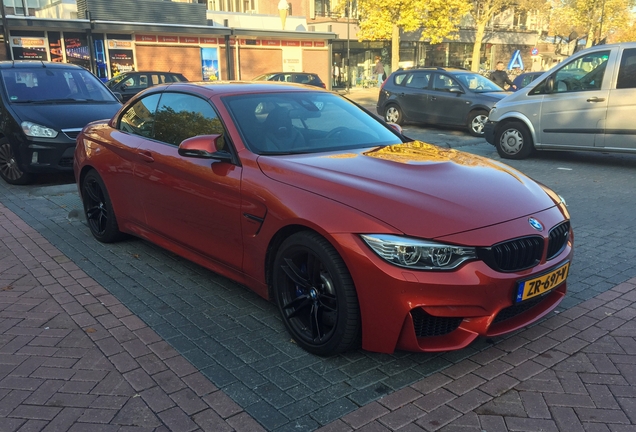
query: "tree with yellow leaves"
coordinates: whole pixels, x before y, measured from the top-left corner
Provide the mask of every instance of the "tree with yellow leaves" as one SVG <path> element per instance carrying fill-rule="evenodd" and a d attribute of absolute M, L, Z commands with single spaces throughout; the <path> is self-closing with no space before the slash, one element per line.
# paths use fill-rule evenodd
<path fill-rule="evenodd" d="M 586 37 L 586 47 L 590 47 L 595 43 L 608 38 L 608 35 L 630 28 L 630 11 L 636 3 L 634 0 L 563 0 L 554 4 L 550 19 L 550 32 L 559 35 L 568 35 L 574 31 L 578 33 L 579 37 Z"/>
<path fill-rule="evenodd" d="M 457 31 L 460 21 L 470 8 L 469 3 L 465 0 L 357 0 L 357 8 L 359 16 L 359 26 L 358 39 L 371 41 L 376 40 L 392 40 L 392 53 L 391 70 L 399 68 L 399 51 L 400 31 L 405 32 L 421 30 L 421 39 L 430 41 L 432 43 L 440 43 L 446 38 L 454 38 L 453 33 Z M 347 6 L 341 2 L 340 7 Z"/>

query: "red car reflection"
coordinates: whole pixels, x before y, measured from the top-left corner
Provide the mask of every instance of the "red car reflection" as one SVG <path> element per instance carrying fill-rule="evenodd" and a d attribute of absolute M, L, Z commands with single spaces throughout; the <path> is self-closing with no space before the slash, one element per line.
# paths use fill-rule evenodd
<path fill-rule="evenodd" d="M 329 355 L 361 346 L 367 350 L 390 353 L 395 350 L 434 351 L 461 349 L 478 337 L 500 335 L 528 325 L 554 309 L 565 295 L 573 238 L 566 205 L 557 194 L 504 164 L 489 159 L 410 140 L 342 97 L 322 90 L 290 85 L 216 82 L 212 83 L 184 83 L 153 87 L 137 95 L 109 121 L 88 124 L 78 138 L 75 156 L 75 174 L 90 229 L 97 241 L 113 242 L 128 234 L 144 238 L 244 285 L 278 305 L 285 326 L 297 344 L 314 354 Z"/>

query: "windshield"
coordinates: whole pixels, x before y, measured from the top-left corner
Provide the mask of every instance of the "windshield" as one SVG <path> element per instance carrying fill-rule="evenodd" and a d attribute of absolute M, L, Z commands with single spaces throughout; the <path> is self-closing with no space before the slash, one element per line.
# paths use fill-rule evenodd
<path fill-rule="evenodd" d="M 278 74 L 276 73 L 266 73 L 253 78 L 254 81 L 263 81 L 261 80 L 267 81 L 269 80 L 276 75 Z"/>
<path fill-rule="evenodd" d="M 127 74 L 121 74 L 114 76 L 114 77 L 105 83 L 105 84 L 108 88 L 112 88 L 117 84 L 123 80 L 127 77 Z"/>
<path fill-rule="evenodd" d="M 83 69 L 64 69 L 43 67 L 30 69 L 24 68 L 1 69 L 2 80 L 10 102 L 15 103 L 32 103 L 90 101 L 111 102 L 117 102 L 116 98 L 112 95 L 96 77 L 88 71 Z"/>
<path fill-rule="evenodd" d="M 329 93 L 305 92 L 291 92 L 287 93 L 269 93 L 224 97 L 224 102 L 231 114 L 248 149 L 258 154 L 284 154 L 311 153 L 358 148 L 364 148 L 397 144 L 403 142 L 396 132 L 342 97 Z"/>
<path fill-rule="evenodd" d="M 461 73 L 454 75 L 458 80 L 468 88 L 472 90 L 476 93 L 493 92 L 503 92 L 504 90 L 496 84 L 489 79 L 479 74 L 475 73 Z"/>

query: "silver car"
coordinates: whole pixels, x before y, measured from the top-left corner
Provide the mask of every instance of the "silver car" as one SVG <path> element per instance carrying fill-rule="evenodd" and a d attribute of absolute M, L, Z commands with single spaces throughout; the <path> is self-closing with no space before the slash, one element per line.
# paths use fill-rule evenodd
<path fill-rule="evenodd" d="M 485 128 L 485 139 L 496 147 L 499 154 L 502 158 L 521 159 L 529 156 L 536 150 L 585 150 L 609 152 L 636 152 L 636 128 L 634 124 L 636 109 L 636 42 L 597 46 L 579 52 L 543 75 L 524 88 L 497 102 L 489 114 L 489 120 Z"/>

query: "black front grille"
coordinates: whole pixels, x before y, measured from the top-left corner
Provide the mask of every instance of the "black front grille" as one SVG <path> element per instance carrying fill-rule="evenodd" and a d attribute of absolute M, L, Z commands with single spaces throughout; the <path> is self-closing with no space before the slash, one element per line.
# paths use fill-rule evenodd
<path fill-rule="evenodd" d="M 81 129 L 65 129 L 61 131 L 70 139 L 73 140 L 75 140 L 81 131 Z"/>
<path fill-rule="evenodd" d="M 457 329 L 464 318 L 456 317 L 437 317 L 430 315 L 421 309 L 417 308 L 411 311 L 412 318 L 414 323 L 414 329 L 417 337 L 425 337 L 446 335 Z"/>
<path fill-rule="evenodd" d="M 520 314 L 529 310 L 540 303 L 544 300 L 545 296 L 541 296 L 536 298 L 519 303 L 503 309 L 498 313 L 493 322 L 493 324 L 499 323 L 514 317 Z"/>
<path fill-rule="evenodd" d="M 526 269 L 534 266 L 539 263 L 543 252 L 543 238 L 538 236 L 533 236 L 515 239 L 500 243 L 488 248 L 480 248 L 478 252 L 479 257 L 488 265 L 495 270 L 505 272 L 511 272 Z"/>
<path fill-rule="evenodd" d="M 566 221 L 552 228 L 549 233 L 549 239 L 547 256 L 547 260 L 552 259 L 560 254 L 566 246 L 569 235 L 570 227 L 569 221 Z"/>

